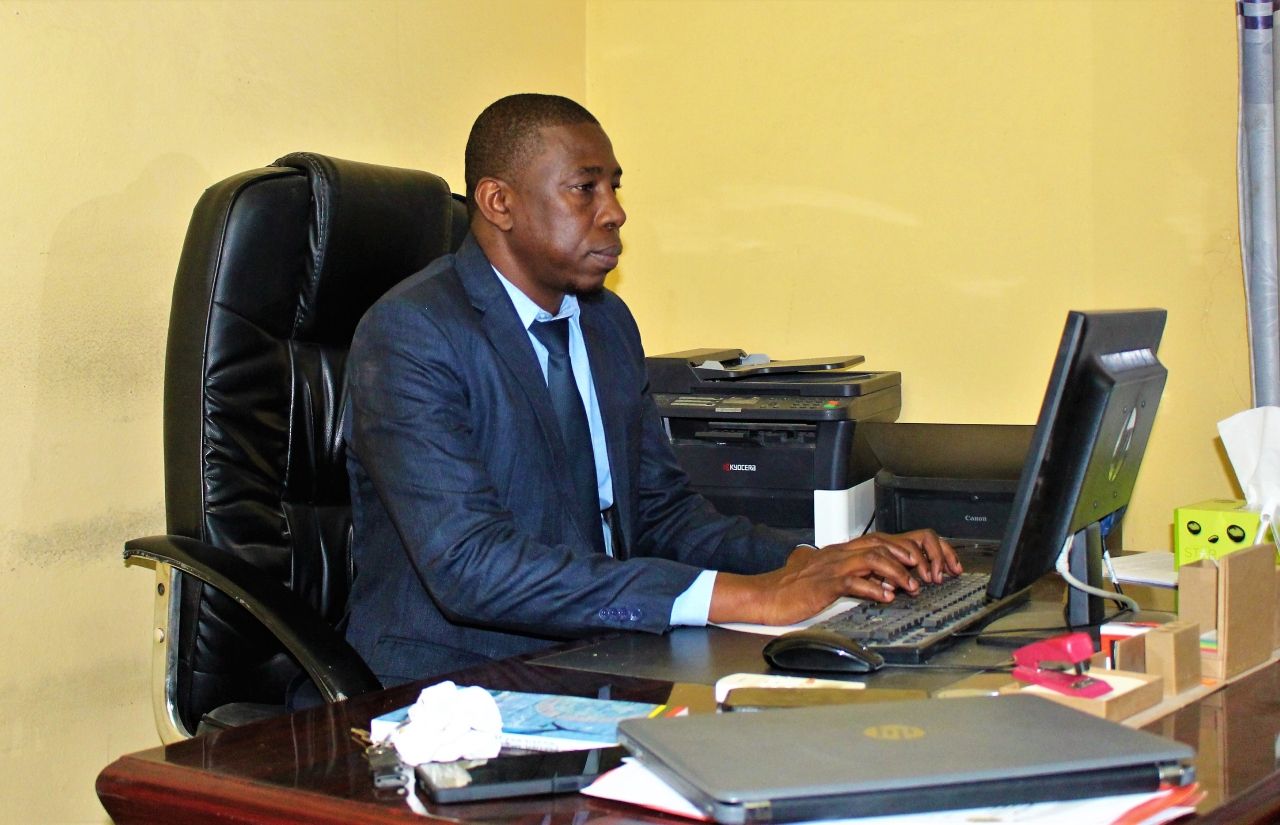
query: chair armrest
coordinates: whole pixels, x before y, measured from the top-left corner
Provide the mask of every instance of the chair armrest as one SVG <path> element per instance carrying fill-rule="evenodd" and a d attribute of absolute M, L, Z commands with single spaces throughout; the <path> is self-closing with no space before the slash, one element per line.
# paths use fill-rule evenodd
<path fill-rule="evenodd" d="M 268 629 L 295 658 L 312 679 L 326 701 L 332 702 L 380 689 L 381 685 L 361 657 L 303 601 L 280 584 L 262 578 L 262 572 L 236 556 L 207 544 L 187 537 L 163 535 L 128 540 L 124 548 L 124 558 L 138 557 L 165 563 L 214 587 L 237 601 Z"/>

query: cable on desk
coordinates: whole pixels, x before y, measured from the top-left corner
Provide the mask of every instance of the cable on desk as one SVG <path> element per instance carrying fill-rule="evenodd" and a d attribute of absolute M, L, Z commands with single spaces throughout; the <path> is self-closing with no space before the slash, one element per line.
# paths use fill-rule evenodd
<path fill-rule="evenodd" d="M 1122 609 L 1093 624 L 1074 627 L 1068 626 L 1064 607 L 1063 624 L 1049 627 L 1020 627 L 992 630 L 982 630 L 954 634 L 956 638 L 974 639 L 977 644 L 1001 647 L 1015 647 L 1027 643 L 1024 637 L 1039 634 L 1057 634 L 1089 628 L 1099 628 L 1108 622 L 1114 621 L 1130 612 L 1126 609 Z M 1005 635 L 1013 638 L 1005 639 L 996 638 Z"/>
<path fill-rule="evenodd" d="M 1102 561 L 1108 572 L 1114 588 L 1117 593 L 1124 595 L 1121 584 L 1117 577 L 1109 551 L 1107 543 L 1107 539 L 1113 527 L 1118 514 L 1123 514 L 1123 509 L 1103 518 L 1100 523 L 1100 536 L 1102 551 Z"/>
<path fill-rule="evenodd" d="M 1100 589 L 1079 581 L 1069 570 L 1069 554 L 1072 539 L 1069 535 L 1056 561 L 1056 570 L 1069 585 L 1088 594 L 1122 603 L 1127 607 L 1128 611 L 1136 613 L 1142 609 L 1135 600 L 1120 593 L 1115 593 Z"/>
<path fill-rule="evenodd" d="M 937 664 L 929 662 L 915 663 L 886 663 L 883 668 L 926 670 L 954 670 L 970 672 L 1011 672 L 1014 665 L 1013 661 L 1010 659 L 1003 663 L 995 665 Z"/>

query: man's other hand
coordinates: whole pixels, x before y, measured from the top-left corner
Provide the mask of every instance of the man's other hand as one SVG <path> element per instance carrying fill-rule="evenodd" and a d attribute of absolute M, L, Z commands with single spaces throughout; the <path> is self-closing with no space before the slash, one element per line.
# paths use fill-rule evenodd
<path fill-rule="evenodd" d="M 810 547 L 796 547 L 782 568 L 759 575 L 717 574 L 709 616 L 711 622 L 745 622 L 774 625 L 790 624 L 813 616 L 843 595 L 881 602 L 891 602 L 899 591 L 915 595 L 922 583 L 940 583 L 946 575 L 957 575 L 963 570 L 952 547 L 931 530 L 918 530 L 902 534 L 874 533 L 817 550 Z"/>

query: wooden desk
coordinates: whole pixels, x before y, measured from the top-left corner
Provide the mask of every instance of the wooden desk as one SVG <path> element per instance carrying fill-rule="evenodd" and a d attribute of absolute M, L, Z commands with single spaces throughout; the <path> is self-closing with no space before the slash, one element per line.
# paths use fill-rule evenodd
<path fill-rule="evenodd" d="M 367 823 L 424 822 L 399 799 L 375 796 L 361 749 L 349 737 L 351 727 L 366 727 L 373 716 L 413 702 L 421 685 L 396 688 L 341 703 L 122 757 L 103 770 L 97 781 L 98 796 L 116 823 Z M 1276 753 L 1280 724 L 1280 666 L 1277 662 L 1145 727 L 1196 747 L 1199 778 L 1208 794 L 1193 822 L 1280 822 L 1280 776 Z M 625 636 L 531 660 L 510 660 L 457 673 L 454 680 L 488 687 L 662 702 L 669 696 L 672 681 L 615 673 L 670 668 L 704 678 L 741 669 L 763 669 L 758 653 L 761 639 L 725 631 L 686 628 L 664 637 Z M 442 820 L 529 825 L 614 825 L 687 822 L 636 808 L 572 795 L 428 808 Z M 873 684 L 894 685 L 941 678 L 938 673 L 887 670 L 873 676 Z M 566 667 L 600 659 L 603 673 Z"/>

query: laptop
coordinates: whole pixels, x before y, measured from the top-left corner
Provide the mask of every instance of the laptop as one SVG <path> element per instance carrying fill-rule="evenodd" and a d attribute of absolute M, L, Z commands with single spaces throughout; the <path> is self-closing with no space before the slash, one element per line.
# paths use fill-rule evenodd
<path fill-rule="evenodd" d="M 920 700 L 623 721 L 619 726 L 619 742 L 649 768 L 715 821 L 728 825 L 866 816 L 1093 797 L 1156 790 L 1162 782 L 1185 785 L 1194 780 L 1190 746 L 1088 715 L 1037 696 L 1010 696 Z"/>

